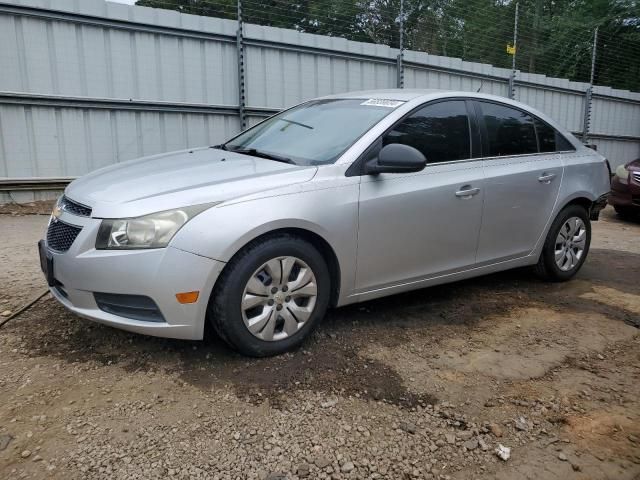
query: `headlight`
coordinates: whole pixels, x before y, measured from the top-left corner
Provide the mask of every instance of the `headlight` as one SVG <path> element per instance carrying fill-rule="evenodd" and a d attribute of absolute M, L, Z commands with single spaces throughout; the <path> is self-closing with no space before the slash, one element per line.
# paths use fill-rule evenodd
<path fill-rule="evenodd" d="M 54 205 L 51 215 L 52 218 L 57 218 L 61 215 L 62 211 L 62 200 L 64 196 L 65 195 L 60 195 L 62 196 L 59 196 L 55 204 Z"/>
<path fill-rule="evenodd" d="M 628 182 L 629 174 L 629 170 L 627 169 L 627 165 L 620 165 L 620 166 L 616 168 L 615 175 L 617 176 L 621 183 L 626 183 Z"/>
<path fill-rule="evenodd" d="M 96 249 L 137 249 L 166 247 L 178 230 L 191 219 L 203 211 L 219 203 L 219 202 L 181 208 L 159 212 L 136 218 L 122 219 L 106 219 L 101 222 L 96 241 Z"/>

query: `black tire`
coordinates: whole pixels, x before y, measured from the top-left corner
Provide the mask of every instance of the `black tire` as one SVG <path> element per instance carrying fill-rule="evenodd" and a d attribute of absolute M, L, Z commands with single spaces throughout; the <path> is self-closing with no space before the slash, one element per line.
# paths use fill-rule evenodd
<path fill-rule="evenodd" d="M 625 206 L 614 205 L 614 209 L 619 216 L 625 219 L 631 218 L 635 215 L 633 209 Z"/>
<path fill-rule="evenodd" d="M 580 269 L 587 257 L 589 251 L 591 236 L 591 225 L 588 212 L 585 208 L 579 205 L 569 205 L 562 210 L 557 216 L 550 228 L 548 233 L 538 262 L 534 270 L 539 277 L 547 281 L 558 282 L 567 281 L 574 277 Z M 555 257 L 556 238 L 557 238 L 560 230 L 567 220 L 572 217 L 577 217 L 581 219 L 585 225 L 586 235 L 586 244 L 582 255 L 577 264 L 569 270 L 564 271 L 556 264 Z"/>
<path fill-rule="evenodd" d="M 276 355 L 297 348 L 317 326 L 325 314 L 329 303 L 330 293 L 330 274 L 325 260 L 313 245 L 301 238 L 288 234 L 276 234 L 261 238 L 249 244 L 234 256 L 226 266 L 216 284 L 208 308 L 208 318 L 218 335 L 232 348 L 247 356 L 262 357 Z M 265 341 L 253 335 L 244 324 L 241 302 L 245 287 L 250 278 L 261 265 L 270 260 L 281 256 L 294 256 L 306 263 L 314 273 L 317 285 L 317 294 L 315 306 L 311 315 L 295 334 L 278 341 Z"/>

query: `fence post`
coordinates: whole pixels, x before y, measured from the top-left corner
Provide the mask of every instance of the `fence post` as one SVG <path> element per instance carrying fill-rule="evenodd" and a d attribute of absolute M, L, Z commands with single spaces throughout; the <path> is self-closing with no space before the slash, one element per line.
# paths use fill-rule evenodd
<path fill-rule="evenodd" d="M 236 39 L 238 74 L 238 111 L 241 131 L 246 129 L 245 106 L 246 101 L 245 88 L 245 65 L 244 54 L 243 31 L 242 4 L 242 0 L 237 0 L 237 17 L 238 25 Z"/>
<path fill-rule="evenodd" d="M 399 35 L 399 53 L 397 57 L 397 88 L 404 88 L 404 66 L 403 61 L 404 39 L 404 0 L 400 0 Z"/>
<path fill-rule="evenodd" d="M 589 134 L 592 103 L 592 96 L 595 70 L 595 66 L 597 51 L 598 27 L 596 27 L 594 31 L 593 45 L 592 50 L 591 67 L 589 87 L 587 89 L 585 93 L 583 124 L 583 130 L 582 139 L 583 143 L 587 143 Z"/>
<path fill-rule="evenodd" d="M 516 65 L 517 43 L 518 26 L 519 14 L 519 3 L 517 2 L 515 6 L 514 25 L 513 43 L 512 64 L 512 71 L 509 77 L 508 92 L 508 96 L 511 100 L 515 98 L 515 87 Z"/>

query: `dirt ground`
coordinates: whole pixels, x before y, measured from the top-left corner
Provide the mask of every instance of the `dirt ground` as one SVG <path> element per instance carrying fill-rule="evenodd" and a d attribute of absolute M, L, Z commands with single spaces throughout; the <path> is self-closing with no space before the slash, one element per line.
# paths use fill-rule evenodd
<path fill-rule="evenodd" d="M 271 359 L 248 359 L 235 354 L 218 341 L 193 342 L 143 337 L 94 324 L 71 315 L 48 296 L 0 329 L 0 478 L 119 479 L 166 478 L 255 479 L 419 479 L 640 479 L 640 223 L 622 222 L 609 207 L 594 225 L 592 251 L 577 279 L 565 284 L 543 284 L 525 269 L 422 290 L 331 311 L 317 333 L 298 351 Z M 7 211 L 0 219 L 0 313 L 14 310 L 44 289 L 35 249 L 48 217 Z M 511 449 L 511 458 L 503 462 L 493 450 L 500 444 Z"/>

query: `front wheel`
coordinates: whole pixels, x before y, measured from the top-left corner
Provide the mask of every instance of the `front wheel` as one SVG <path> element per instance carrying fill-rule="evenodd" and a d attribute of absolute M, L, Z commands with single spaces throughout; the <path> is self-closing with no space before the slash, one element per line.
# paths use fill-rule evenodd
<path fill-rule="evenodd" d="M 545 280 L 558 282 L 570 280 L 579 270 L 586 259 L 589 250 L 591 237 L 591 225 L 588 213 L 585 208 L 579 205 L 570 205 L 561 211 L 556 218 L 550 228 L 538 263 L 535 268 L 536 273 Z"/>
<path fill-rule="evenodd" d="M 325 314 L 329 302 L 330 277 L 326 262 L 314 246 L 300 238 L 284 234 L 260 239 L 246 247 L 231 260 L 220 277 L 209 306 L 209 317 L 217 333 L 233 348 L 246 355 L 262 357 L 282 353 L 298 346 L 316 326 Z"/>

